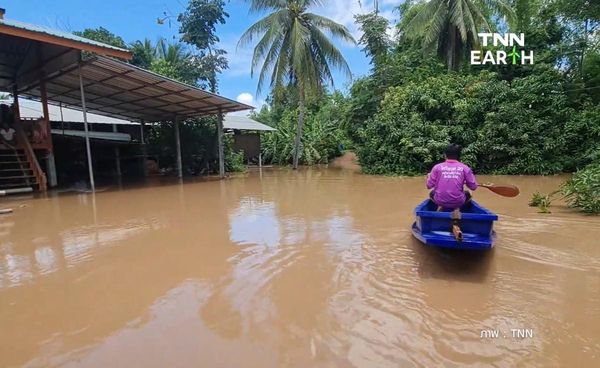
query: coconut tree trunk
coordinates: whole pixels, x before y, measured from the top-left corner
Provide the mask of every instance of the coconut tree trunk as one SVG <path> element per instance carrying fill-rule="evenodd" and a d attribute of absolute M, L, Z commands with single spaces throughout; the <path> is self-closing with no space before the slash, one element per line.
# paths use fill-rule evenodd
<path fill-rule="evenodd" d="M 456 43 L 456 28 L 455 26 L 451 24 L 449 28 L 449 44 L 447 50 L 447 62 L 448 70 L 449 72 L 455 70 L 455 65 Z"/>
<path fill-rule="evenodd" d="M 305 110 L 304 101 L 305 98 L 304 93 L 304 88 L 300 82 L 299 91 L 299 110 L 297 130 L 294 147 L 293 164 L 293 168 L 295 171 L 298 167 L 298 165 L 300 150 L 301 139 L 303 131 L 304 117 L 304 108 Z"/>

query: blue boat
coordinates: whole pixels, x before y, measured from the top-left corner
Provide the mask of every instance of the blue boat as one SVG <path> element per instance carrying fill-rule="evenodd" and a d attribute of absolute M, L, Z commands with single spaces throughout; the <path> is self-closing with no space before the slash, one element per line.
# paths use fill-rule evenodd
<path fill-rule="evenodd" d="M 476 203 L 475 201 L 471 201 L 461 208 L 457 217 L 457 212 L 437 211 L 437 205 L 428 199 L 419 204 L 415 209 L 416 220 L 412 226 L 412 230 L 413 236 L 422 242 L 427 245 L 446 248 L 463 249 L 483 250 L 492 248 L 495 237 L 495 232 L 493 228 L 494 221 L 498 221 L 498 216 L 494 213 Z M 453 225 L 457 225 L 460 234 L 453 230 Z"/>

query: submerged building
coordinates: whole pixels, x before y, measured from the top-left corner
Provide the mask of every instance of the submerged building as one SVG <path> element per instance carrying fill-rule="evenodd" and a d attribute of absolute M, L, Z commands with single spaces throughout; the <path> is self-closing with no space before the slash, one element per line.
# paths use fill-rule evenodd
<path fill-rule="evenodd" d="M 0 125 L 0 190 L 27 187 L 42 191 L 60 184 L 56 168 L 63 166 L 73 170 L 83 170 L 92 190 L 95 186 L 94 176 L 97 170 L 111 169 L 121 175 L 123 158 L 138 155 L 138 161 L 145 162 L 145 124 L 173 123 L 177 158 L 177 176 L 182 177 L 180 123 L 188 118 L 211 115 L 217 115 L 219 170 L 220 176 L 224 177 L 223 136 L 223 115 L 230 112 L 252 109 L 252 107 L 134 66 L 126 62 L 133 57 L 130 51 L 87 39 L 68 33 L 4 18 L 4 10 L 0 8 L 0 94 L 7 93 L 14 97 L 3 107 Z M 80 111 L 82 122 L 52 119 L 51 106 L 56 106 L 63 114 L 65 109 Z M 28 116 L 21 105 L 23 100 L 39 101 L 41 105 L 41 116 Z M 94 124 L 92 113 L 105 119 L 113 118 L 130 124 Z M 64 144 L 65 139 L 80 141 L 78 152 L 73 152 L 73 145 Z M 101 163 L 93 158 L 97 153 L 102 157 Z M 129 151 L 124 157 L 120 151 Z M 57 153 L 62 162 L 57 163 Z"/>

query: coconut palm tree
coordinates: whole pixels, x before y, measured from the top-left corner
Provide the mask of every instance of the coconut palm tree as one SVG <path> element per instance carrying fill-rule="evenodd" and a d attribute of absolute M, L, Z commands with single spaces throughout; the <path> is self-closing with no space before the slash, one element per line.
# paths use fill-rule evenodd
<path fill-rule="evenodd" d="M 420 2 L 409 7 L 400 26 L 403 35 L 409 38 L 421 38 L 425 49 L 437 49 L 438 54 L 446 59 L 448 70 L 456 70 L 461 66 L 462 56 L 469 45 L 478 45 L 477 33 L 492 29 L 488 20 L 491 16 L 505 16 L 511 21 L 514 17 L 514 12 L 506 0 L 431 0 Z"/>
<path fill-rule="evenodd" d="M 152 41 L 146 38 L 142 41 L 138 40 L 130 45 L 130 49 L 133 53 L 133 57 L 130 63 L 148 70 L 152 61 L 155 57 L 156 53 L 156 46 L 152 44 Z"/>
<path fill-rule="evenodd" d="M 260 38 L 254 49 L 251 70 L 252 76 L 258 66 L 262 63 L 257 89 L 258 94 L 268 78 L 272 89 L 289 84 L 297 87 L 299 112 L 297 129 L 294 146 L 293 167 L 297 170 L 304 119 L 304 106 L 306 93 L 310 91 L 318 91 L 327 83 L 333 84 L 332 67 L 340 70 L 350 78 L 350 70 L 342 54 L 332 43 L 326 34 L 356 44 L 347 28 L 325 17 L 307 11 L 309 7 L 320 4 L 320 0 L 251 0 L 251 12 L 266 12 L 271 13 L 248 28 L 238 41 L 238 46 L 244 46 Z"/>
<path fill-rule="evenodd" d="M 186 50 L 184 44 L 175 42 L 176 43 L 171 43 L 167 42 L 164 38 L 160 38 L 157 43 L 156 49 L 156 53 L 159 59 L 163 59 L 167 62 L 173 65 L 181 65 L 191 56 L 190 52 Z"/>

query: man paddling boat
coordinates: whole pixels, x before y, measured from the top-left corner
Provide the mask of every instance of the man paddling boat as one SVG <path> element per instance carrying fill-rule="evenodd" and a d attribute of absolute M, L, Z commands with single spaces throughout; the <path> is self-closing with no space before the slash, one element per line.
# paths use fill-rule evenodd
<path fill-rule="evenodd" d="M 461 146 L 454 144 L 449 144 L 445 150 L 445 161 L 435 165 L 428 176 L 426 185 L 428 189 L 432 189 L 430 196 L 431 200 L 443 209 L 452 210 L 458 209 L 471 199 L 471 193 L 464 190 L 464 184 L 471 190 L 476 190 L 478 186 L 477 182 L 471 168 L 460 161 Z"/>
<path fill-rule="evenodd" d="M 455 144 L 449 144 L 445 150 L 445 162 L 435 165 L 428 177 L 426 185 L 428 189 L 433 189 L 430 193 L 430 198 L 438 207 L 438 211 L 445 209 L 453 211 L 452 216 L 452 227 L 450 229 L 457 241 L 462 241 L 463 237 L 460 225 L 460 213 L 459 208 L 471 199 L 471 193 L 463 189 L 465 184 L 470 190 L 476 190 L 478 186 L 474 175 L 470 167 L 460 162 L 461 147 Z"/>

